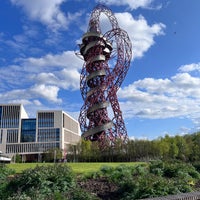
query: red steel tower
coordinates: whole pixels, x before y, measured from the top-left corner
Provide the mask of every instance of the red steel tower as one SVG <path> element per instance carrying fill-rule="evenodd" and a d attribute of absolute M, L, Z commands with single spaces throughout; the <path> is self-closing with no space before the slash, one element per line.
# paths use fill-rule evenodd
<path fill-rule="evenodd" d="M 80 88 L 84 104 L 81 109 L 79 119 L 81 129 L 83 138 L 93 141 L 99 141 L 102 147 L 106 146 L 106 141 L 110 144 L 114 144 L 117 138 L 119 138 L 124 141 L 128 140 L 127 132 L 122 115 L 116 93 L 125 77 L 129 68 L 132 55 L 132 46 L 127 32 L 119 28 L 116 18 L 110 9 L 102 5 L 98 5 L 92 11 L 87 32 L 82 37 L 82 43 L 80 46 L 80 53 L 83 57 L 85 62 L 82 68 L 80 80 Z M 100 25 L 100 16 L 103 12 L 108 18 L 112 28 L 104 34 L 102 33 Z"/>

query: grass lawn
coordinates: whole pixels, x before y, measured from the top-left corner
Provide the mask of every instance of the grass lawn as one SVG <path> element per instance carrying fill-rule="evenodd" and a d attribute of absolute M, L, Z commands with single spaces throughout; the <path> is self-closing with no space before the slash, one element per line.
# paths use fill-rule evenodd
<path fill-rule="evenodd" d="M 102 166 L 110 166 L 115 167 L 123 164 L 126 165 L 131 166 L 135 165 L 142 164 L 142 162 L 132 162 L 116 163 L 112 162 L 100 163 L 92 163 L 86 162 L 88 163 L 84 163 L 80 162 L 82 163 L 65 163 L 63 164 L 69 165 L 76 174 L 86 174 L 92 172 L 98 171 Z M 55 163 L 10 163 L 12 164 L 7 164 L 8 167 L 15 170 L 17 172 L 15 173 L 20 173 L 24 170 L 30 168 L 34 168 L 37 166 L 41 166 L 52 165 Z"/>

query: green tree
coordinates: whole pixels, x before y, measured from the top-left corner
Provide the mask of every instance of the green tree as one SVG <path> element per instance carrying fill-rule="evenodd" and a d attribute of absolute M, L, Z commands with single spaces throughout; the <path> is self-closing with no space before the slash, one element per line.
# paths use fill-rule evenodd
<path fill-rule="evenodd" d="M 136 153 L 135 144 L 135 140 L 128 140 L 128 141 L 126 145 L 126 157 L 129 159 L 127 160 L 131 162 L 136 160 Z"/>
<path fill-rule="evenodd" d="M 171 142 L 169 144 L 169 148 L 168 157 L 172 159 L 176 159 L 179 152 L 179 150 L 174 139 L 172 138 L 171 137 Z"/>
<path fill-rule="evenodd" d="M 176 146 L 177 144 L 178 149 L 178 153 L 177 158 L 184 161 L 188 160 L 189 154 L 189 152 L 190 154 L 189 149 L 184 137 L 182 136 L 175 136 Z"/>
<path fill-rule="evenodd" d="M 195 161 L 200 161 L 200 152 L 199 154 L 200 150 L 200 132 L 196 133 L 195 133 L 193 138 L 194 142 L 193 155 Z"/>
<path fill-rule="evenodd" d="M 44 161 L 48 162 L 52 162 L 57 161 L 61 159 L 62 159 L 62 150 L 58 148 L 54 148 L 50 149 L 45 152 L 44 153 L 44 159 L 43 157 Z"/>
<path fill-rule="evenodd" d="M 169 139 L 171 138 L 167 135 L 166 134 L 165 138 L 160 138 L 160 143 L 159 147 L 160 145 L 159 149 L 160 147 L 160 152 L 162 156 L 162 158 L 168 158 L 169 154 L 170 144 L 169 146 L 170 142 Z"/>
<path fill-rule="evenodd" d="M 82 139 L 80 143 L 79 150 L 79 157 L 80 161 L 89 161 L 91 160 L 92 150 L 91 145 L 92 147 L 92 142 L 89 140 Z"/>
<path fill-rule="evenodd" d="M 17 154 L 15 155 L 14 156 L 14 161 L 17 163 L 21 163 L 22 162 L 22 158 L 21 155 Z"/>
<path fill-rule="evenodd" d="M 91 157 L 92 161 L 99 162 L 97 161 L 101 161 L 101 151 L 99 145 L 100 144 L 96 141 L 94 142 L 92 142 L 91 145 Z"/>

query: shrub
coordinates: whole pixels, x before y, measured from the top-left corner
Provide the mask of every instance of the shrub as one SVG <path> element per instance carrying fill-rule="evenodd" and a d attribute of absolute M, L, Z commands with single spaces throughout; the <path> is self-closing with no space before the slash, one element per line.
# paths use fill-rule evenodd
<path fill-rule="evenodd" d="M 149 168 L 139 166 L 135 168 L 132 172 L 132 176 L 130 176 L 130 172 L 124 173 L 127 171 L 124 169 L 113 174 L 117 174 L 118 180 L 118 184 L 120 188 L 119 191 L 122 195 L 123 200 L 146 198 L 169 195 L 170 194 L 175 194 L 189 192 L 193 191 L 195 181 L 199 180 L 199 174 L 194 167 L 189 164 L 184 163 L 180 162 L 170 162 L 154 161 L 149 163 Z M 119 175 L 120 172 L 124 174 Z"/>
<path fill-rule="evenodd" d="M 11 192 L 7 195 L 12 196 L 12 194 L 18 194 L 26 195 L 34 199 L 38 199 L 42 199 L 51 194 L 53 194 L 59 192 L 65 192 L 70 189 L 70 188 L 75 187 L 75 179 L 71 169 L 67 165 L 63 165 L 58 164 L 54 165 L 44 166 L 37 167 L 33 169 L 30 169 L 23 171 L 23 173 L 17 176 L 12 180 L 11 180 L 7 186 L 6 190 Z M 42 197 L 38 198 L 38 196 Z"/>
<path fill-rule="evenodd" d="M 154 160 L 156 161 L 151 161 L 149 164 L 149 169 L 150 173 L 152 173 L 159 176 L 163 176 L 164 170 L 164 163 L 160 160 Z"/>
<path fill-rule="evenodd" d="M 6 189 L 8 182 L 9 176 L 13 175 L 14 173 L 15 175 L 15 171 L 6 167 L 7 166 L 0 166 L 0 199 L 4 199 L 4 198 L 6 195 Z"/>
<path fill-rule="evenodd" d="M 200 161 L 197 161 L 193 163 L 192 164 L 199 173 L 200 173 Z"/>
<path fill-rule="evenodd" d="M 10 169 L 5 165 L 1 166 L 0 167 L 0 181 L 4 180 L 7 176 L 14 174 L 15 174 L 15 170 L 11 169 Z"/>
<path fill-rule="evenodd" d="M 147 198 L 160 196 L 164 196 L 168 194 L 172 188 L 169 188 L 168 186 L 170 182 L 170 181 L 162 177 L 160 177 L 156 176 L 152 174 L 145 177 L 139 177 L 137 180 L 137 184 L 135 184 L 131 191 L 127 194 L 126 192 L 123 199 L 125 200 L 134 199 Z"/>

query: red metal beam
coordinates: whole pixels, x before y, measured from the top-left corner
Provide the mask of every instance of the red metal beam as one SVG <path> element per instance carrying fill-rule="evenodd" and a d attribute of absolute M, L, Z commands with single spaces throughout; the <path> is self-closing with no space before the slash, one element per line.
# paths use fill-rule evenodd
<path fill-rule="evenodd" d="M 82 36 L 82 43 L 80 46 L 80 52 L 83 57 L 85 62 L 81 71 L 80 84 L 80 88 L 84 103 L 80 111 L 79 121 L 83 137 L 92 141 L 98 141 L 103 148 L 107 143 L 114 144 L 117 138 L 123 141 L 126 141 L 128 137 L 122 114 L 116 94 L 124 79 L 128 71 L 132 55 L 132 49 L 131 42 L 127 33 L 119 27 L 116 18 L 110 9 L 102 5 L 98 5 L 92 12 L 89 23 L 88 31 Z M 112 29 L 104 34 L 101 32 L 100 21 L 100 16 L 103 12 L 108 18 L 111 24 Z M 112 111 L 112 119 L 110 116 L 111 108 L 108 112 L 108 106 L 111 105 Z M 114 67 L 109 65 L 115 61 Z"/>

